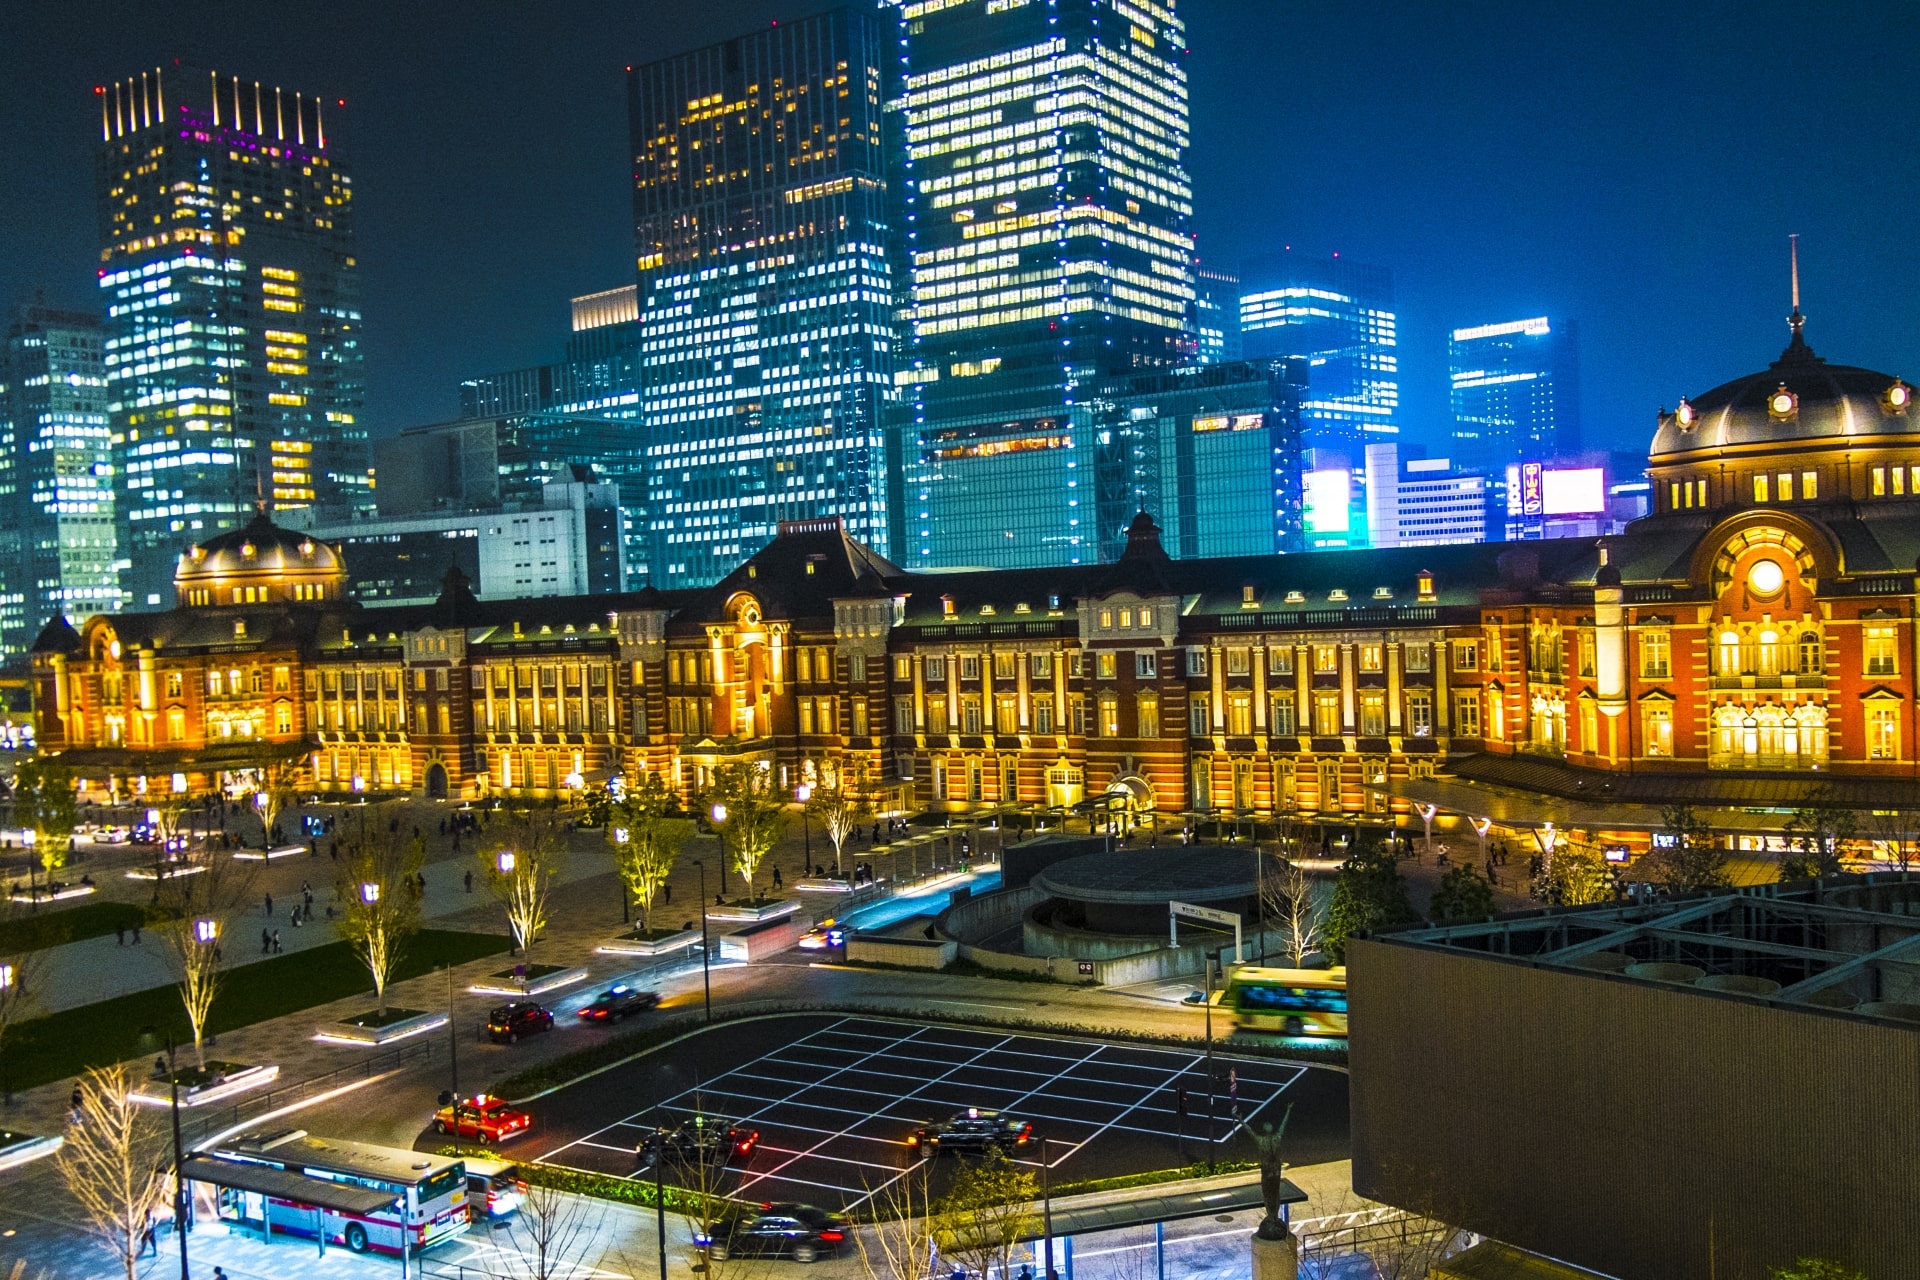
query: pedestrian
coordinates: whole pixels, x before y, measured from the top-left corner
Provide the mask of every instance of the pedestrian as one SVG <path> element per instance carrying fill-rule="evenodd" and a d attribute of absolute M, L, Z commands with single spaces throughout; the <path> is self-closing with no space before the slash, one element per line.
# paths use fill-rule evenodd
<path fill-rule="evenodd" d="M 464 879 L 465 891 L 470 894 L 472 892 L 473 876 L 472 872 L 469 868 L 464 875 Z M 456 833 L 455 839 L 457 847 L 458 837 Z"/>
<path fill-rule="evenodd" d="M 125 946 L 126 925 L 123 923 L 116 926 L 116 946 Z"/>
<path fill-rule="evenodd" d="M 669 883 L 663 885 L 663 905 L 671 905 L 672 889 L 672 885 Z M 471 874 L 469 871 L 469 889 L 470 891 Z"/>
<path fill-rule="evenodd" d="M 216 1265 L 213 1271 L 212 1280 L 229 1280 L 221 1267 Z"/>
<path fill-rule="evenodd" d="M 138 946 L 141 942 L 142 925 L 136 921 L 132 926 L 132 945 Z"/>
<path fill-rule="evenodd" d="M 142 1232 L 140 1254 L 144 1256 L 149 1250 L 157 1256 L 158 1251 L 155 1226 L 150 1217 Z"/>
<path fill-rule="evenodd" d="M 783 887 L 782 874 L 780 869 L 777 865 L 773 868 L 772 875 L 772 883 L 775 888 Z"/>
<path fill-rule="evenodd" d="M 71 1092 L 70 1101 L 71 1109 L 77 1113 L 81 1110 L 83 1098 L 81 1085 L 76 1081 Z"/>
<path fill-rule="evenodd" d="M 279 931 L 275 929 L 272 935 L 272 949 L 275 954 L 279 954 L 283 951 L 283 947 Z"/>
<path fill-rule="evenodd" d="M 265 896 L 265 915 L 270 918 L 274 915 L 273 897 L 269 891 Z"/>
<path fill-rule="evenodd" d="M 261 936 L 262 942 L 262 955 L 270 954 L 272 945 L 270 932 L 268 928 L 263 927 Z"/>

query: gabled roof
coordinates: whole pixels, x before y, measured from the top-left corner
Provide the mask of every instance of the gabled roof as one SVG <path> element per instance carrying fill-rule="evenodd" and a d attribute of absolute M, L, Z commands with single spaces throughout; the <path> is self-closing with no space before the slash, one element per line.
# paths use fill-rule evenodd
<path fill-rule="evenodd" d="M 45 625 L 31 647 L 32 653 L 69 654 L 81 651 L 82 642 L 78 633 L 63 614 L 55 614 Z"/>

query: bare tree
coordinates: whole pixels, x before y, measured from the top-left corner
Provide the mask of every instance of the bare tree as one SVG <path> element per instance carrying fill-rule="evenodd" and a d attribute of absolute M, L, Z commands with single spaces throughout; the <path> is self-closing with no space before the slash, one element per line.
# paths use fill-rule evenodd
<path fill-rule="evenodd" d="M 1303 967 L 1307 956 L 1319 950 L 1323 939 L 1326 916 L 1325 906 L 1319 901 L 1313 880 L 1304 867 L 1282 857 L 1263 855 L 1259 889 L 1263 918 L 1279 922 L 1286 952 L 1293 968 Z"/>
<path fill-rule="evenodd" d="M 386 1013 L 386 990 L 409 939 L 419 930 L 421 921 L 421 891 L 417 882 L 427 854 L 423 837 L 416 836 L 404 841 L 397 833 L 381 832 L 352 841 L 338 865 L 334 892 L 343 914 L 337 928 L 373 978 L 380 1014 Z"/>
<path fill-rule="evenodd" d="M 1354 1259 L 1364 1259 L 1364 1273 L 1386 1280 L 1424 1280 L 1435 1266 L 1465 1246 L 1463 1232 L 1434 1218 L 1397 1210 L 1383 1210 L 1357 1199 L 1350 1202 L 1338 1201 L 1320 1207 L 1323 1216 L 1294 1223 L 1293 1232 L 1298 1239 L 1301 1276 L 1330 1276 L 1354 1272 Z"/>
<path fill-rule="evenodd" d="M 1916 840 L 1920 840 L 1920 812 L 1905 808 L 1868 810 L 1860 826 L 1862 835 L 1866 836 L 1882 857 L 1898 871 L 1905 872 L 1913 867 Z"/>
<path fill-rule="evenodd" d="M 865 1227 L 853 1233 L 863 1275 L 869 1280 L 926 1280 L 935 1274 L 936 1243 L 928 1174 L 931 1162 L 924 1159 L 877 1190 L 869 1192 Z"/>
<path fill-rule="evenodd" d="M 607 832 L 614 845 L 616 869 L 630 897 L 641 909 L 643 930 L 651 930 L 651 910 L 662 886 L 666 883 L 686 839 L 693 833 L 694 822 L 683 814 L 677 798 L 658 772 L 648 771 L 641 783 L 613 807 Z"/>
<path fill-rule="evenodd" d="M 204 1039 L 212 1007 L 224 973 L 224 947 L 231 939 L 228 925 L 240 914 L 252 886 L 251 865 L 204 850 L 197 856 L 171 866 L 169 874 L 158 882 L 154 920 L 174 966 L 177 987 L 188 1017 L 198 1068 L 205 1071 Z"/>
<path fill-rule="evenodd" d="M 1649 859 L 1653 876 L 1675 893 L 1690 893 L 1698 890 L 1725 886 L 1731 881 L 1726 868 L 1727 856 L 1717 845 L 1710 826 L 1688 805 L 1666 807 L 1662 812 L 1664 843 Z"/>
<path fill-rule="evenodd" d="M 479 855 L 488 888 L 504 907 L 517 949 L 525 961 L 546 923 L 546 911 L 554 877 L 567 851 L 566 833 L 560 818 L 550 810 L 535 810 L 494 825 L 493 839 L 480 849 Z"/>
<path fill-rule="evenodd" d="M 1039 1220 L 1034 1206 L 1039 1194 L 1034 1174 L 1014 1165 L 1003 1155 L 997 1154 L 963 1167 L 931 1209 L 933 1235 L 943 1255 L 952 1258 L 983 1280 L 997 1271 L 1002 1280 L 1012 1277 L 1012 1259 L 1022 1240 L 1031 1235 Z"/>
<path fill-rule="evenodd" d="M 758 900 L 755 879 L 759 865 L 780 839 L 787 825 L 786 795 L 776 784 L 770 769 L 755 764 L 727 764 L 715 768 L 712 783 L 700 800 L 715 828 L 724 838 L 728 859 L 748 887 L 748 900 Z"/>
<path fill-rule="evenodd" d="M 492 1252 L 486 1274 L 503 1280 L 582 1280 L 607 1274 L 597 1265 L 606 1258 L 602 1242 L 612 1234 L 607 1203 L 537 1183 L 529 1183 L 518 1211 L 508 1222 L 505 1232 L 507 1248 Z"/>
<path fill-rule="evenodd" d="M 136 1280 L 141 1241 L 152 1210 L 166 1201 L 171 1175 L 165 1162 L 163 1133 L 156 1113 L 134 1100 L 126 1066 L 88 1069 L 80 1084 L 79 1120 L 69 1128 L 54 1161 L 66 1187 L 82 1211 L 85 1229 L 108 1247 L 124 1267 L 128 1280 Z"/>
<path fill-rule="evenodd" d="M 280 742 L 258 739 L 254 748 L 253 786 L 254 802 L 263 826 L 263 848 L 271 848 L 279 817 L 293 799 L 304 762 L 305 742 Z"/>
<path fill-rule="evenodd" d="M 834 850 L 836 876 L 841 872 L 843 845 L 871 813 L 866 793 L 864 767 L 855 765 L 837 772 L 832 785 L 816 788 L 807 804 L 807 813 L 820 822 Z"/>

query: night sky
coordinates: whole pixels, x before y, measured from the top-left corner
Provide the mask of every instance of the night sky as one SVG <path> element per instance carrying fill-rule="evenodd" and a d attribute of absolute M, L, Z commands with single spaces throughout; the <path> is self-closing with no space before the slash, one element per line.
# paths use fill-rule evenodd
<path fill-rule="evenodd" d="M 1550 312 L 1580 321 L 1588 442 L 1637 449 L 1651 433 L 1655 408 L 1762 366 L 1786 343 L 1787 233 L 1800 232 L 1808 341 L 1826 357 L 1920 379 L 1920 299 L 1916 295 L 1920 76 L 1911 61 L 1910 10 L 1896 3 L 1449 4 L 1180 0 L 1189 33 L 1196 221 L 1203 261 L 1231 268 L 1243 253 L 1285 244 L 1390 267 L 1399 297 L 1404 423 L 1414 440 L 1444 421 L 1447 329 Z M 189 5 L 6 0 L 0 25 L 0 307 L 35 300 L 94 309 L 96 83 L 179 59 L 348 103 L 344 121 L 328 114 L 355 176 L 373 434 L 454 415 L 462 376 L 558 358 L 569 296 L 631 281 L 623 67 L 829 7 L 814 0 L 568 0 L 546 3 L 337 0 L 304 6 L 223 0 Z"/>

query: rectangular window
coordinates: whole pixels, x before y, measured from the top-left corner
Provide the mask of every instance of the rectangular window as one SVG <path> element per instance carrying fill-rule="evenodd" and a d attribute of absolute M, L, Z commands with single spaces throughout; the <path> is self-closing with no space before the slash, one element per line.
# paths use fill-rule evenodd
<path fill-rule="evenodd" d="M 1210 736 L 1210 707 L 1207 695 L 1195 694 L 1189 697 L 1189 733 L 1192 738 L 1205 738 Z"/>
<path fill-rule="evenodd" d="M 1319 797 L 1319 809 L 1324 812 L 1338 811 L 1342 805 L 1341 782 L 1341 768 L 1339 759 L 1320 759 L 1318 763 Z"/>
<path fill-rule="evenodd" d="M 1013 735 L 1018 733 L 1018 701 L 1016 697 L 1009 695 L 996 698 L 995 706 L 995 732 L 1002 735 Z"/>
<path fill-rule="evenodd" d="M 1891 471 L 1892 492 L 1893 496 L 1902 496 L 1904 488 L 1905 468 L 1896 466 Z"/>
<path fill-rule="evenodd" d="M 1149 680 L 1157 677 L 1157 655 L 1152 652 L 1137 652 L 1135 656 L 1136 679 Z"/>
<path fill-rule="evenodd" d="M 1363 672 L 1380 672 L 1384 670 L 1384 644 L 1371 643 L 1359 645 L 1359 669 Z"/>
<path fill-rule="evenodd" d="M 1385 736 L 1386 730 L 1385 693 L 1377 691 L 1366 691 L 1360 695 L 1360 732 L 1362 736 L 1375 737 Z"/>
<path fill-rule="evenodd" d="M 1580 703 L 1580 740 L 1575 749 L 1596 753 L 1599 748 L 1598 721 L 1598 709 L 1593 699 L 1582 699 Z"/>
<path fill-rule="evenodd" d="M 901 654 L 894 657 L 893 667 L 895 681 L 903 683 L 910 682 L 912 678 L 912 660 L 910 655 Z"/>
<path fill-rule="evenodd" d="M 1143 692 L 1136 696 L 1137 736 L 1143 738 L 1157 737 L 1160 733 L 1159 722 L 1159 699 L 1157 693 Z"/>
<path fill-rule="evenodd" d="M 1104 694 L 1098 700 L 1098 729 L 1100 736 L 1112 738 L 1120 736 L 1119 713 L 1119 700 L 1116 695 Z"/>
<path fill-rule="evenodd" d="M 797 708 L 798 732 L 803 735 L 810 735 L 814 733 L 814 699 L 807 697 L 797 698 Z"/>
<path fill-rule="evenodd" d="M 1250 651 L 1245 648 L 1229 648 L 1226 652 L 1227 674 L 1241 676 L 1248 675 L 1251 669 L 1250 662 Z"/>
<path fill-rule="evenodd" d="M 1405 669 L 1411 673 L 1424 673 L 1431 670 L 1431 651 L 1429 645 L 1417 643 L 1406 645 L 1403 650 Z"/>
<path fill-rule="evenodd" d="M 1031 655 L 1032 677 L 1037 680 L 1048 680 L 1052 678 L 1053 668 L 1053 661 L 1051 653 L 1038 652 Z"/>
<path fill-rule="evenodd" d="M 1425 690 L 1413 690 L 1408 693 L 1407 714 L 1407 731 L 1410 736 L 1423 737 L 1431 736 L 1433 729 L 1433 705 L 1432 694 Z"/>
<path fill-rule="evenodd" d="M 1791 473 L 1780 473 L 1777 477 L 1777 484 L 1778 500 L 1785 502 L 1793 500 L 1793 478 Z"/>
<path fill-rule="evenodd" d="M 1478 643 L 1471 640 L 1455 640 L 1453 644 L 1453 670 L 1457 672 L 1472 672 L 1478 670 Z"/>
<path fill-rule="evenodd" d="M 1755 503 L 1765 503 L 1770 500 L 1769 491 L 1770 486 L 1769 477 L 1765 474 L 1756 474 L 1753 478 L 1753 495 Z"/>
<path fill-rule="evenodd" d="M 1116 678 L 1117 666 L 1117 655 L 1110 651 L 1103 651 L 1097 654 L 1096 667 L 1098 678 L 1105 680 L 1111 680 Z"/>
<path fill-rule="evenodd" d="M 1673 753 L 1673 715 L 1671 705 L 1665 702 L 1650 702 L 1642 705 L 1642 732 L 1644 752 L 1647 756 L 1671 757 Z"/>
<path fill-rule="evenodd" d="M 816 726 L 818 734 L 829 735 L 835 734 L 835 699 L 831 697 L 816 698 Z"/>
<path fill-rule="evenodd" d="M 1504 702 L 1501 694 L 1497 691 L 1488 691 L 1487 696 L 1487 725 L 1488 735 L 1492 740 L 1499 741 L 1504 739 Z"/>
<path fill-rule="evenodd" d="M 1087 702 L 1084 695 L 1072 694 L 1069 698 L 1069 712 L 1071 719 L 1070 731 L 1074 734 L 1084 736 L 1089 732 Z"/>
<path fill-rule="evenodd" d="M 946 659 L 942 656 L 935 655 L 926 657 L 924 662 L 925 682 L 932 684 L 944 684 L 946 680 Z"/>
<path fill-rule="evenodd" d="M 1313 647 L 1313 669 L 1316 674 L 1328 674 L 1337 673 L 1339 669 L 1337 647 L 1333 645 L 1318 645 Z"/>
<path fill-rule="evenodd" d="M 897 734 L 914 734 L 914 712 L 912 697 L 902 696 L 894 699 L 895 719 L 894 729 Z"/>
<path fill-rule="evenodd" d="M 1236 736 L 1247 736 L 1252 734 L 1252 695 L 1244 692 L 1235 692 L 1227 695 L 1226 710 L 1226 724 L 1227 732 Z"/>
<path fill-rule="evenodd" d="M 1865 673 L 1870 676 L 1891 676 L 1897 674 L 1896 646 L 1897 628 L 1892 625 L 1868 625 L 1863 628 Z"/>
<path fill-rule="evenodd" d="M 1275 646 L 1268 651 L 1268 669 L 1270 675 L 1290 675 L 1293 671 L 1293 649 L 1288 646 Z"/>
<path fill-rule="evenodd" d="M 926 710 L 928 727 L 931 732 L 946 733 L 951 728 L 948 713 L 948 700 L 945 694 L 929 694 L 926 699 Z"/>
<path fill-rule="evenodd" d="M 1011 652 L 1001 651 L 993 654 L 993 671 L 995 679 L 1009 681 L 1016 679 L 1017 655 Z"/>
<path fill-rule="evenodd" d="M 1289 695 L 1277 695 L 1271 699 L 1270 710 L 1270 733 L 1275 736 L 1292 736 L 1297 734 L 1294 699 Z"/>
<path fill-rule="evenodd" d="M 1640 632 L 1639 639 L 1641 677 L 1647 679 L 1664 680 L 1670 678 L 1671 662 L 1671 632 L 1662 630 Z"/>
<path fill-rule="evenodd" d="M 1583 630 L 1578 633 L 1577 646 L 1578 674 L 1589 679 L 1595 675 L 1596 653 L 1596 636 L 1591 630 Z"/>
<path fill-rule="evenodd" d="M 1878 497 L 1885 496 L 1887 491 L 1886 480 L 1886 469 L 1883 465 L 1871 468 L 1870 479 L 1871 496 Z"/>
<path fill-rule="evenodd" d="M 813 671 L 812 650 L 805 648 L 800 648 L 796 655 L 796 679 L 802 683 L 811 683 L 813 679 Z"/>
<path fill-rule="evenodd" d="M 1818 495 L 1817 484 L 1817 471 L 1803 471 L 1800 476 L 1801 500 L 1806 501 L 1816 500 Z"/>
<path fill-rule="evenodd" d="M 183 678 L 180 672 L 167 672 L 166 683 L 166 696 L 170 698 L 179 698 L 183 696 Z M 309 673 L 310 678 L 313 673 Z"/>
<path fill-rule="evenodd" d="M 1186 674 L 1191 677 L 1208 675 L 1208 668 L 1207 651 L 1204 647 L 1194 646 L 1187 650 Z"/>
<path fill-rule="evenodd" d="M 963 655 L 960 660 L 960 674 L 963 681 L 977 681 L 980 676 L 980 661 L 978 655 Z"/>
<path fill-rule="evenodd" d="M 1033 724 L 1035 733 L 1044 735 L 1054 733 L 1054 701 L 1051 695 L 1035 696 L 1033 707 Z"/>
<path fill-rule="evenodd" d="M 964 734 L 975 735 L 982 733 L 982 708 L 980 696 L 972 694 L 968 694 L 961 697 L 961 730 Z"/>
<path fill-rule="evenodd" d="M 1891 704 L 1875 703 L 1869 705 L 1866 709 L 1868 753 L 1869 759 L 1884 760 L 1894 760 L 1899 758 L 1899 706 Z"/>
<path fill-rule="evenodd" d="M 1322 738 L 1339 736 L 1341 731 L 1341 700 L 1339 692 L 1322 692 L 1315 694 L 1314 719 L 1314 734 Z"/>
<path fill-rule="evenodd" d="M 1453 731 L 1457 737 L 1478 738 L 1481 732 L 1479 694 L 1473 691 L 1455 692 L 1454 698 Z"/>

